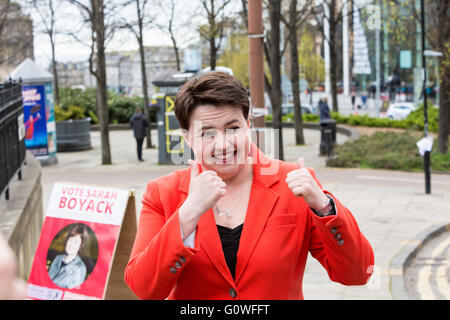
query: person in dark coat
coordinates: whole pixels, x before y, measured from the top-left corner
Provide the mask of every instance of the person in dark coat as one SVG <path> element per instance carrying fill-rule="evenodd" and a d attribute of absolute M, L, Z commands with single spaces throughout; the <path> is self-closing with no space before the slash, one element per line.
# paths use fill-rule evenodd
<path fill-rule="evenodd" d="M 327 97 L 325 97 L 319 100 L 320 120 L 331 119 L 330 112 L 327 102 Z"/>
<path fill-rule="evenodd" d="M 352 110 L 356 109 L 355 108 L 356 99 L 356 95 L 355 92 L 352 92 L 351 96 Z"/>
<path fill-rule="evenodd" d="M 135 139 L 136 137 L 137 147 L 137 153 L 139 161 L 144 161 L 142 158 L 142 147 L 144 139 L 146 135 L 146 129 L 149 125 L 149 121 L 148 120 L 142 112 L 142 109 L 138 107 L 137 109 L 136 107 L 135 113 L 131 116 L 130 121 L 130 127 L 133 128 L 134 134 Z"/>

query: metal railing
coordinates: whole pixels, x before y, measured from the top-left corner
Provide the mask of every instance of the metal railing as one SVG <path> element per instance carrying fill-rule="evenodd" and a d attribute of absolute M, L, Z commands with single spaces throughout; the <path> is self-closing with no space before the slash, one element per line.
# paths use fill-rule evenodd
<path fill-rule="evenodd" d="M 0 195 L 4 193 L 6 200 L 9 200 L 9 183 L 14 176 L 18 173 L 18 179 L 22 180 L 21 171 L 22 167 L 25 163 L 25 150 L 23 107 L 21 84 L 16 82 L 7 82 L 0 85 Z"/>

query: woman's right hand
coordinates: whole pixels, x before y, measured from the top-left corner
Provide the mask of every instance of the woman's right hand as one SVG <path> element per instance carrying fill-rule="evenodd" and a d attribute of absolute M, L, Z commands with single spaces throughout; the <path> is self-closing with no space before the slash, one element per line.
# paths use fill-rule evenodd
<path fill-rule="evenodd" d="M 188 196 L 179 210 L 179 217 L 182 227 L 183 235 L 186 237 L 194 230 L 201 216 L 216 204 L 221 197 L 226 194 L 226 185 L 216 172 L 211 170 L 206 170 L 199 174 L 199 164 L 191 160 L 188 160 L 191 166 L 190 170 L 191 172 Z"/>

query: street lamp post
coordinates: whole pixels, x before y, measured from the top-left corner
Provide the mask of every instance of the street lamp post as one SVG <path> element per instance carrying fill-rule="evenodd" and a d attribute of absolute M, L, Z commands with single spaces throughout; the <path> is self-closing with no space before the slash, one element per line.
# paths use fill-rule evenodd
<path fill-rule="evenodd" d="M 375 106 L 377 114 L 377 117 L 380 117 L 380 93 L 381 89 L 380 82 L 381 84 L 380 69 L 380 27 L 378 24 L 375 31 L 376 41 L 376 87 L 375 102 Z"/>
<path fill-rule="evenodd" d="M 262 15 L 263 9 L 262 0 L 248 0 L 248 27 L 249 49 L 249 70 L 251 111 L 250 115 L 252 123 L 252 129 L 254 132 L 256 140 L 256 144 L 260 150 L 264 150 L 264 113 L 260 112 L 264 109 L 264 89 L 263 44 L 264 35 Z"/>
<path fill-rule="evenodd" d="M 425 45 L 425 9 L 424 0 L 421 0 L 421 27 L 422 31 L 421 35 L 422 45 L 422 75 L 423 85 L 424 109 L 424 131 L 425 137 L 428 137 L 428 120 L 427 103 L 426 80 L 426 57 L 425 50 L 426 52 Z M 429 151 L 425 151 L 424 156 L 424 162 L 425 184 L 425 193 L 430 195 L 431 191 L 430 163 L 430 154 L 431 150 Z"/>

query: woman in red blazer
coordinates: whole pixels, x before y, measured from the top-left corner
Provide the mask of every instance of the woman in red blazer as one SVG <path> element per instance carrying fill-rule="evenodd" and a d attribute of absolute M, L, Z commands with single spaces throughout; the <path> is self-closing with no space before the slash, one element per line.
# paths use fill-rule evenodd
<path fill-rule="evenodd" d="M 193 151 L 196 159 L 189 168 L 179 170 L 150 182 L 144 195 L 136 239 L 125 273 L 125 281 L 137 296 L 144 299 L 303 299 L 302 282 L 308 251 L 324 266 L 331 280 L 347 285 L 364 285 L 370 277 L 374 262 L 373 250 L 361 232 L 351 212 L 335 197 L 321 186 L 312 169 L 306 168 L 301 157 L 296 164 L 268 158 L 248 139 L 248 119 L 249 103 L 246 89 L 240 82 L 225 73 L 213 72 L 186 82 L 175 99 L 175 113 L 183 131 L 184 138 Z"/>

